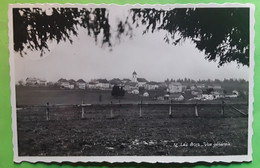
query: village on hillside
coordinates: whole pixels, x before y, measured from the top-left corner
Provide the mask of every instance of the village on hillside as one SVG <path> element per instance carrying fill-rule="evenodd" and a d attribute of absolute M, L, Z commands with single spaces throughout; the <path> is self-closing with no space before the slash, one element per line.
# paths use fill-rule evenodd
<path fill-rule="evenodd" d="M 211 100 L 223 98 L 228 98 L 247 97 L 248 89 L 247 91 L 248 82 L 242 79 L 238 80 L 233 80 L 233 79 L 221 81 L 216 79 L 217 80 L 207 80 L 197 81 L 185 78 L 186 79 L 170 80 L 168 79 L 163 82 L 149 81 L 144 78 L 139 78 L 134 70 L 132 74 L 132 79 L 124 78 L 125 79 L 114 78 L 110 80 L 104 79 L 95 79 L 88 82 L 82 79 L 75 80 L 70 78 L 69 80 L 62 78 L 55 82 L 48 82 L 45 80 L 33 77 L 28 77 L 25 82 L 19 81 L 17 85 L 21 86 L 36 87 L 49 87 L 61 89 L 67 89 L 71 90 L 76 89 L 89 90 L 87 89 L 96 90 L 111 90 L 115 86 L 122 88 L 126 93 L 131 94 L 137 95 L 145 97 L 149 97 L 155 100 L 173 100 L 177 101 L 190 100 Z"/>

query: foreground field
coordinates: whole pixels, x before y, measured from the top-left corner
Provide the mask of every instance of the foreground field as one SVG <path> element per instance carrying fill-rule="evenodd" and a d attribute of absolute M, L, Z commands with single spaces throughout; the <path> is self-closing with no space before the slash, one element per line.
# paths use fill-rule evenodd
<path fill-rule="evenodd" d="M 200 117 L 194 117 L 194 108 L 177 108 L 173 110 L 173 118 L 168 118 L 168 106 L 160 106 L 156 105 L 146 107 L 142 109 L 142 116 L 140 117 L 139 106 L 122 106 L 119 108 L 112 108 L 113 114 L 111 117 L 111 108 L 108 106 L 100 106 L 90 107 L 85 109 L 85 117 L 81 120 L 81 108 L 71 107 L 54 108 L 50 109 L 50 121 L 46 121 L 45 116 L 45 109 L 36 107 L 19 109 L 17 113 L 18 140 L 19 156 L 92 156 L 145 155 L 161 155 L 182 156 L 193 155 L 191 156 L 206 155 L 238 155 L 247 154 L 247 138 L 248 118 L 236 114 L 232 114 L 228 109 L 226 114 L 223 118 L 219 113 L 219 108 L 200 108 Z"/>

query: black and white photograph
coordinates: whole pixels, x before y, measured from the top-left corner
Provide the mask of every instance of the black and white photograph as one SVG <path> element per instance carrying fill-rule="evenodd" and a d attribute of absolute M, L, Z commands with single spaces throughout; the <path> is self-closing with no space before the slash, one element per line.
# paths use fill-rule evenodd
<path fill-rule="evenodd" d="M 252 129 L 254 56 L 254 5 L 248 4 L 131 5 L 58 4 L 14 4 L 9 6 L 10 69 L 14 156 L 14 162 L 30 161 L 55 162 L 104 162 L 192 162 L 205 161 L 240 162 L 252 160 L 252 152 L 251 141 L 253 133 Z"/>

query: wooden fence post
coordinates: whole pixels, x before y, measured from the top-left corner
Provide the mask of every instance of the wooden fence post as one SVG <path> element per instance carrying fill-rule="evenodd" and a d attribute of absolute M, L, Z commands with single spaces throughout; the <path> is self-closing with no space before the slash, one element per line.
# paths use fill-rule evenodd
<path fill-rule="evenodd" d="M 221 115 L 224 116 L 224 104 L 225 104 L 224 100 L 222 100 L 221 109 Z"/>
<path fill-rule="evenodd" d="M 142 117 L 142 99 L 140 104 L 139 111 L 139 117 Z"/>
<path fill-rule="evenodd" d="M 85 115 L 84 112 L 85 114 L 84 109 L 84 103 L 85 105 L 84 100 L 82 100 L 82 105 L 81 103 L 82 111 L 82 117 L 83 119 Z"/>
<path fill-rule="evenodd" d="M 198 109 L 197 106 L 197 102 L 195 105 L 195 116 L 198 117 L 199 117 Z"/>
<path fill-rule="evenodd" d="M 49 108 L 49 102 L 47 102 L 46 105 L 46 120 L 49 121 L 50 120 L 49 113 L 50 109 Z"/>
<path fill-rule="evenodd" d="M 169 118 L 172 118 L 172 100 L 170 101 L 169 112 Z"/>
<path fill-rule="evenodd" d="M 113 111 L 112 106 L 113 102 L 111 100 L 111 105 L 110 114 L 110 118 L 113 118 Z"/>

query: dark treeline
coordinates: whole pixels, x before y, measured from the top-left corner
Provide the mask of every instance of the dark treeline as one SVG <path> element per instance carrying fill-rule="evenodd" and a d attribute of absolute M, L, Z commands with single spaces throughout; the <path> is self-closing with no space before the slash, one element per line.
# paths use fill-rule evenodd
<path fill-rule="evenodd" d="M 204 84 L 208 84 L 213 83 L 217 84 L 226 83 L 239 83 L 248 84 L 248 81 L 244 79 L 239 79 L 233 78 L 221 80 L 220 79 L 216 79 L 212 80 L 213 79 L 201 80 L 202 79 L 196 80 L 188 78 L 178 79 L 169 79 L 169 78 L 164 81 L 167 85 L 168 84 L 172 82 L 188 83 L 193 84 L 200 84 L 198 83 Z"/>

